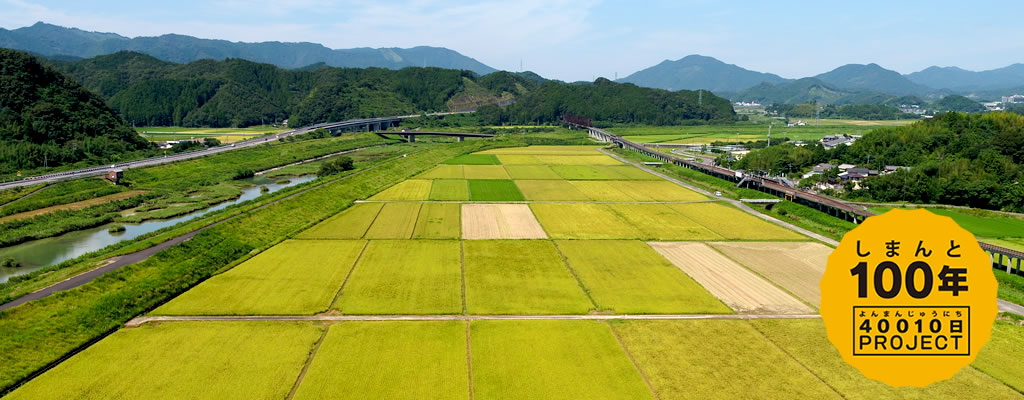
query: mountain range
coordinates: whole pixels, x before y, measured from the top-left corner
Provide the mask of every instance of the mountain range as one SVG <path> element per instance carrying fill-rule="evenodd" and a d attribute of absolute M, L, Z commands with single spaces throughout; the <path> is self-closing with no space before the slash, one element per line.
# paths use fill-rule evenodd
<path fill-rule="evenodd" d="M 476 60 L 446 48 L 421 46 L 410 48 L 378 48 L 330 49 L 320 44 L 272 42 L 249 43 L 207 39 L 175 34 L 168 34 L 155 37 L 139 37 L 131 38 L 112 33 L 92 32 L 38 22 L 32 26 L 9 30 L 0 28 L 0 47 L 20 50 L 56 59 L 87 58 L 124 51 L 133 51 L 150 55 L 161 60 L 182 64 L 202 59 L 222 60 L 229 58 L 238 58 L 256 62 L 272 64 L 281 68 L 294 69 L 320 63 L 330 66 L 359 68 L 372 67 L 399 69 L 406 67 L 433 67 L 468 70 L 484 75 L 497 70 Z"/>
<path fill-rule="evenodd" d="M 993 70 L 976 72 L 953 67 L 931 67 L 922 71 L 904 75 L 875 64 L 849 64 L 815 76 L 798 79 L 786 79 L 774 74 L 750 70 L 709 57 L 698 55 L 690 55 L 675 61 L 667 60 L 618 80 L 643 86 L 670 90 L 689 89 L 706 89 L 738 101 L 781 102 L 788 103 L 814 101 L 836 104 L 880 104 L 901 96 L 910 96 L 936 99 L 949 94 L 971 95 L 981 98 L 997 98 L 1002 95 L 1017 93 L 1024 85 L 1024 63 Z"/>
<path fill-rule="evenodd" d="M 982 100 L 1024 92 L 1024 64 L 1015 64 L 1002 68 L 976 72 L 954 67 L 934 67 L 904 75 L 875 64 L 848 64 L 815 76 L 798 79 L 787 79 L 775 74 L 750 70 L 703 55 L 690 55 L 674 61 L 667 60 L 622 78 L 619 82 L 674 91 L 704 89 L 735 100 L 766 102 L 797 102 L 813 100 L 835 104 L 879 104 L 904 96 L 935 100 L 949 94 L 959 94 Z M 322 66 L 362 68 L 377 67 L 392 69 L 423 66 L 472 71 L 481 76 L 497 70 L 450 49 L 436 47 L 331 49 L 319 44 L 272 42 L 249 43 L 197 38 L 177 34 L 130 38 L 114 33 L 91 32 L 39 22 L 31 26 L 10 30 L 0 28 L 0 47 L 22 50 L 57 61 L 71 61 L 124 51 L 144 53 L 163 61 L 182 64 L 204 59 L 222 60 L 232 58 L 271 64 L 282 68 L 313 71 Z M 544 78 L 532 73 L 531 80 L 542 83 Z"/>

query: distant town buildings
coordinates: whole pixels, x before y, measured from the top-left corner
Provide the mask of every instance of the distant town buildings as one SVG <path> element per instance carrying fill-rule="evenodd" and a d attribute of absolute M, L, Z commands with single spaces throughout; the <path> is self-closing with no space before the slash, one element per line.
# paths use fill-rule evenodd
<path fill-rule="evenodd" d="M 1014 94 L 1016 95 L 1008 96 L 1003 96 L 1002 99 L 1002 103 L 1024 103 L 1024 95 L 1018 94 Z"/>
<path fill-rule="evenodd" d="M 788 127 L 802 126 L 806 126 L 807 124 L 807 123 L 801 120 L 796 121 L 798 122 L 792 123 L 788 123 L 787 126 Z"/>
<path fill-rule="evenodd" d="M 926 110 L 917 105 L 902 104 L 898 106 L 901 112 L 909 114 L 922 115 L 926 114 Z"/>
<path fill-rule="evenodd" d="M 761 106 L 761 104 L 756 102 L 745 102 L 739 101 L 734 103 L 735 106 L 752 107 L 757 107 Z"/>

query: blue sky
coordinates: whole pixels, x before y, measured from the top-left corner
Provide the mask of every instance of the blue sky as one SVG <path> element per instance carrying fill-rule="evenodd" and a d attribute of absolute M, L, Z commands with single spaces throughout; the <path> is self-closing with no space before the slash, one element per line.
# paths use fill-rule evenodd
<path fill-rule="evenodd" d="M 172 33 L 236 41 L 309 41 L 333 48 L 439 46 L 448 47 L 498 69 L 519 70 L 521 59 L 525 68 L 547 77 L 572 81 L 626 75 L 668 59 L 677 59 L 690 54 L 702 54 L 750 69 L 796 78 L 825 72 L 844 64 L 873 62 L 902 73 L 914 72 L 932 65 L 955 66 L 975 70 L 993 69 L 1024 61 L 1024 42 L 1019 20 L 1024 13 L 1023 1 L 784 1 L 722 1 L 686 0 L 673 1 L 527 0 L 501 1 L 417 0 L 389 1 L 238 0 L 112 1 L 68 0 L 48 1 L 0 0 L 0 27 L 14 29 L 39 21 L 130 36 L 149 36 Z"/>

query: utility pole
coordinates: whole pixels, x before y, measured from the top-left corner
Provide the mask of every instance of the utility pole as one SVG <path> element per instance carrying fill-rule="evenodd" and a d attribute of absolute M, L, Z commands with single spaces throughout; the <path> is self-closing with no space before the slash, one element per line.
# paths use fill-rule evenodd
<path fill-rule="evenodd" d="M 774 124 L 774 121 L 772 121 L 769 126 L 769 128 L 767 138 L 767 142 L 768 142 L 766 147 L 770 147 L 770 139 L 771 129 Z"/>
<path fill-rule="evenodd" d="M 701 91 L 699 88 L 698 93 L 699 106 L 702 106 L 702 89 Z"/>

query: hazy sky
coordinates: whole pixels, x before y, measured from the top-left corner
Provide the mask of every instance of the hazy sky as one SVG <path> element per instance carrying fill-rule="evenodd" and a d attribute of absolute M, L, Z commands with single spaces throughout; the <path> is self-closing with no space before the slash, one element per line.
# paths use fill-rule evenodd
<path fill-rule="evenodd" d="M 546 77 L 570 81 L 626 75 L 668 59 L 674 60 L 690 54 L 702 54 L 750 69 L 796 78 L 825 72 L 843 64 L 873 62 L 906 74 L 934 65 L 955 66 L 975 70 L 992 69 L 1024 61 L 1024 32 L 1019 21 L 1024 14 L 1024 1 L 798 1 L 728 1 L 676 0 L 672 1 L 522 0 L 469 2 L 456 0 L 350 1 L 276 0 L 178 0 L 172 1 L 0 0 L 0 27 L 14 29 L 40 21 L 88 30 L 118 33 L 127 36 L 151 36 L 170 33 L 236 41 L 309 41 L 333 48 L 439 46 L 448 47 L 498 69 L 517 71 L 521 65 Z"/>

